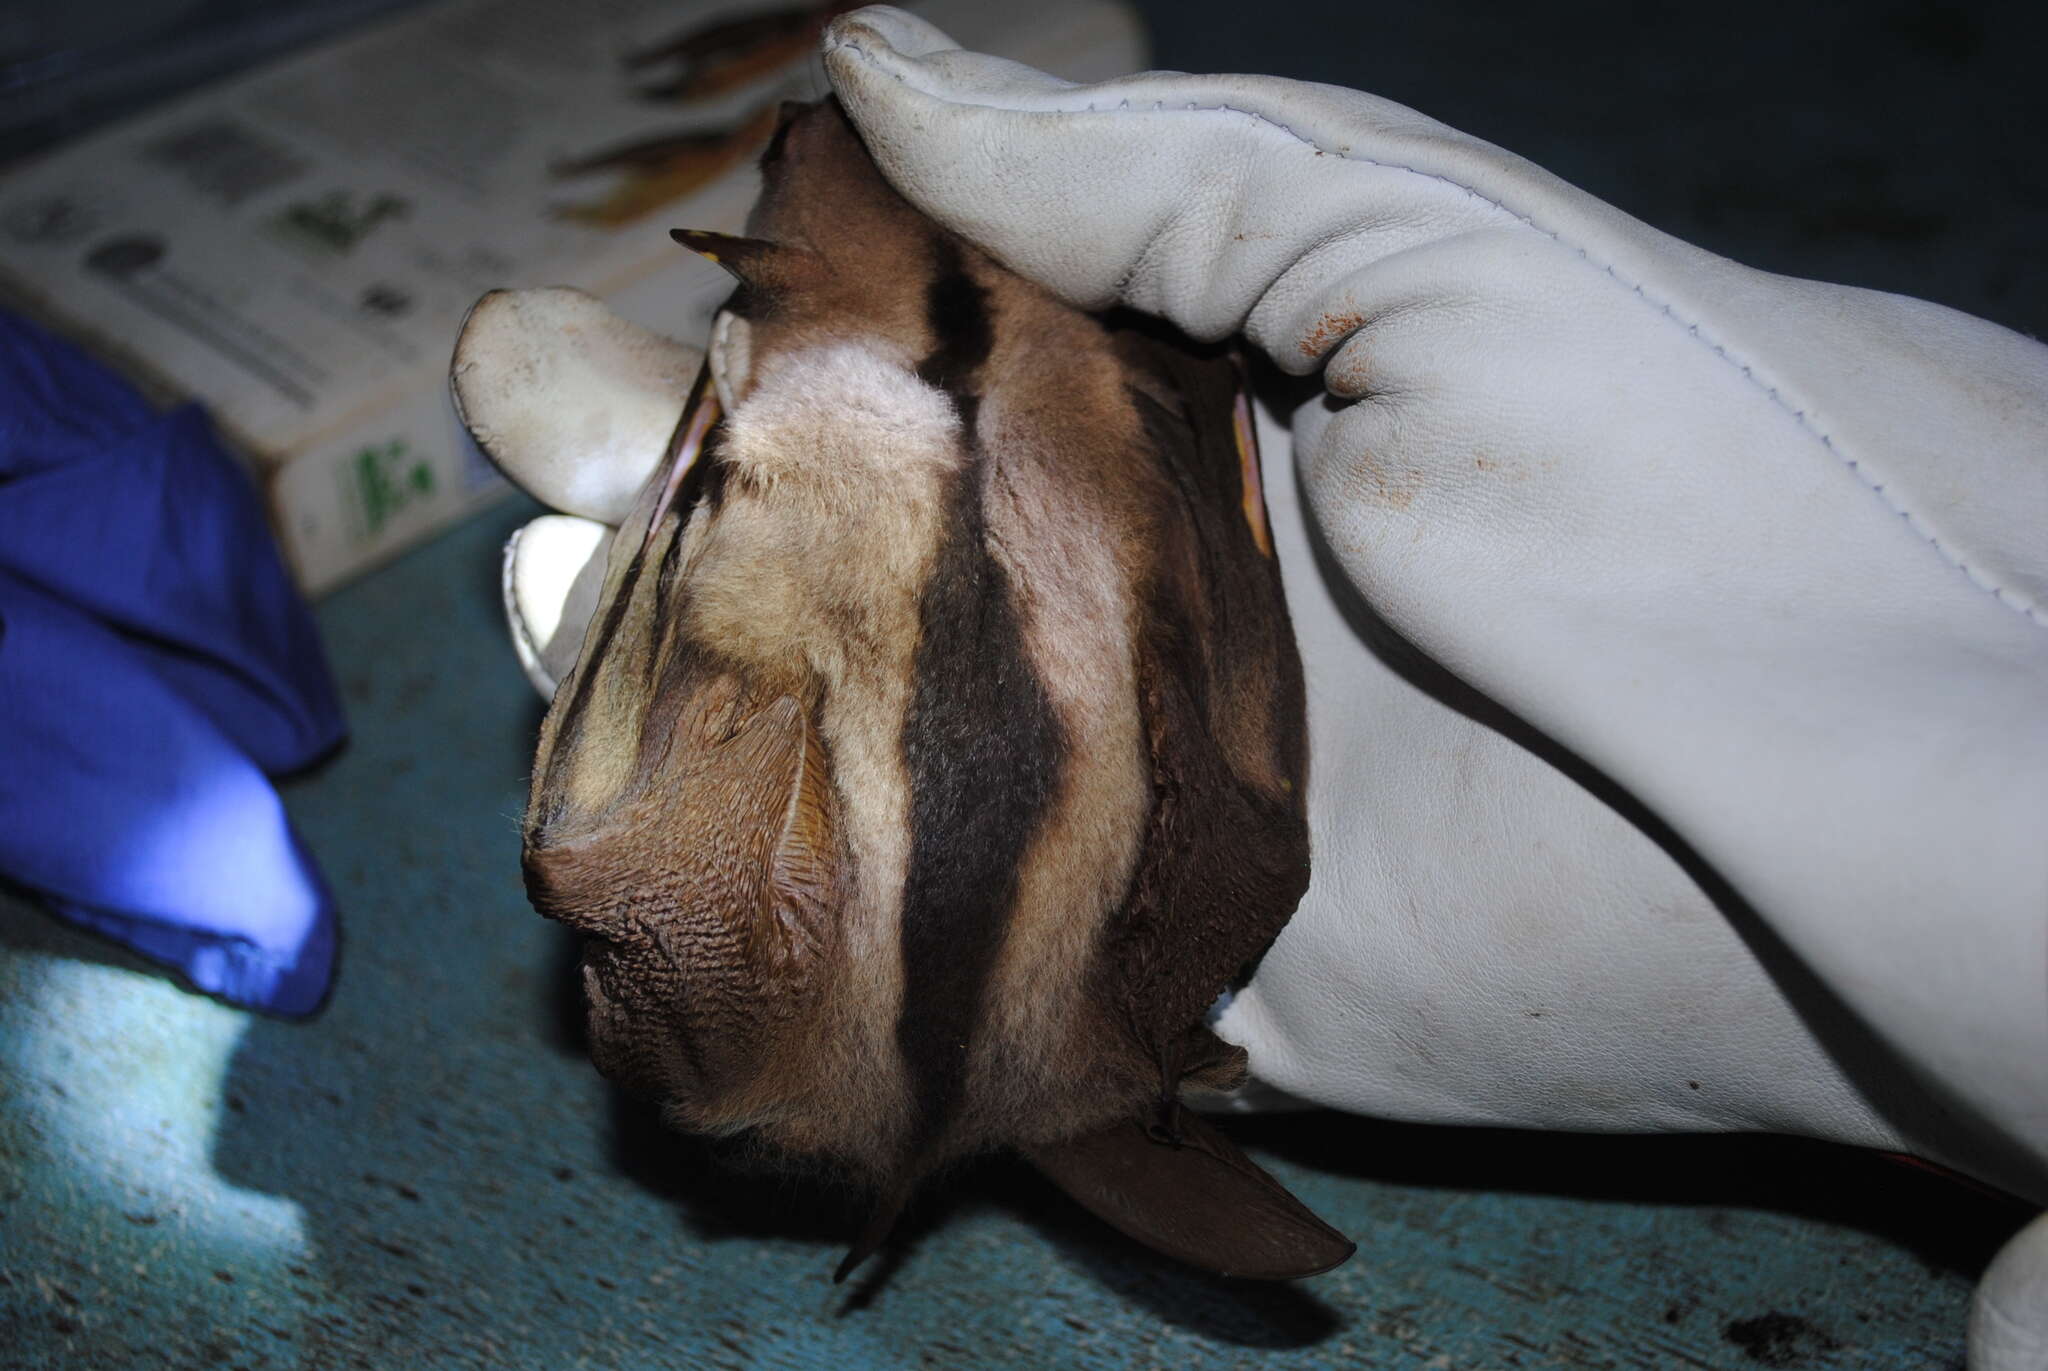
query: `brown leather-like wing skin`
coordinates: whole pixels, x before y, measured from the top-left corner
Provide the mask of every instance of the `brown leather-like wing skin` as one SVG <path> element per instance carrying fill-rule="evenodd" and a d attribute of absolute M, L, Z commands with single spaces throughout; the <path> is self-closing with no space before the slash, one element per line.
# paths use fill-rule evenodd
<path fill-rule="evenodd" d="M 1226 982 L 1256 962 L 1287 922 L 1308 882 L 1309 846 L 1304 802 L 1307 759 L 1304 691 L 1277 564 L 1262 552 L 1243 511 L 1248 499 L 1234 428 L 1242 375 L 1227 355 L 1131 329 L 1119 335 L 1121 350 L 1146 389 L 1134 391 L 1150 444 L 1171 480 L 1170 516 L 1162 520 L 1157 568 L 1138 641 L 1139 703 L 1152 764 L 1154 800 L 1136 878 L 1106 956 L 1127 1021 L 1141 1042 L 1170 1065 L 1173 1045 L 1198 1022 Z"/>
<path fill-rule="evenodd" d="M 1028 1152 L 1033 1163 L 1073 1199 L 1126 1235 L 1167 1256 L 1230 1277 L 1266 1280 L 1296 1279 L 1325 1272 L 1351 1257 L 1356 1246 L 1310 1211 L 1215 1128 L 1191 1113 L 1180 1111 L 1177 1142 L 1163 1140 L 1133 1120 Z"/>

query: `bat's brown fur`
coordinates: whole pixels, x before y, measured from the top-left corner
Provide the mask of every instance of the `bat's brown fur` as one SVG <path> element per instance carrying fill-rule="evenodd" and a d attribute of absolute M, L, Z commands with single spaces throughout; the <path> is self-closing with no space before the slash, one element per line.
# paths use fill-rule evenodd
<path fill-rule="evenodd" d="M 1234 1059 L 1200 1027 L 1208 1002 L 1278 933 L 1306 882 L 1301 684 L 1276 570 L 1248 529 L 1228 414 L 1236 377 L 1228 359 L 1070 309 L 928 223 L 887 187 L 834 104 L 788 118 L 765 163 L 768 186 L 745 239 L 703 243 L 742 276 L 729 345 L 713 350 L 730 411 L 677 507 L 643 505 L 619 536 L 597 620 L 544 728 L 526 834 L 528 882 L 537 907 L 587 934 L 594 1049 L 606 1072 L 661 1095 L 689 1127 L 738 1130 L 897 1190 L 952 1155 L 1002 1145 L 1039 1148 L 1145 1114 L 1191 1070 L 1228 1076 Z"/>

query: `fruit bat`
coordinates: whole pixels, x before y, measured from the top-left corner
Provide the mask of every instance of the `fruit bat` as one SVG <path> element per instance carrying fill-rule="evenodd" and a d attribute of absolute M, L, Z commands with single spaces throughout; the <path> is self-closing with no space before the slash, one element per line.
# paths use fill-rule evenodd
<path fill-rule="evenodd" d="M 913 1187 L 956 1158 L 1008 1148 L 1124 1233 L 1166 1254 L 1227 1275 L 1286 1279 L 1331 1268 L 1353 1248 L 1181 1101 L 1183 1091 L 1238 1083 L 1245 1055 L 1209 1033 L 1205 1011 L 1260 956 L 1290 916 L 1308 878 L 1303 681 L 1266 525 L 1244 379 L 1234 358 L 1139 317 L 1098 317 L 1067 306 L 921 216 L 886 185 L 835 101 L 782 111 L 746 237 L 675 233 L 739 280 L 664 456 L 622 517 L 574 665 L 560 681 L 541 731 L 523 837 L 526 886 L 536 909 L 581 934 L 593 1058 L 614 1081 L 659 1098 L 680 1127 L 747 1138 L 850 1179 L 875 1197 L 874 1215 L 839 1276 L 877 1246 Z"/>

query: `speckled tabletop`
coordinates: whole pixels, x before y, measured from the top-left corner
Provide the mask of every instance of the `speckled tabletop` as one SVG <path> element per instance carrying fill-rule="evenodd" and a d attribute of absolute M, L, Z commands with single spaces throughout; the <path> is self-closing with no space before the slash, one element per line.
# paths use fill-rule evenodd
<path fill-rule="evenodd" d="M 783 1177 L 743 1174 L 610 1091 L 582 1057 L 568 937 L 529 912 L 519 884 L 517 821 L 537 710 L 498 630 L 496 545 L 531 508 L 504 506 L 321 605 L 356 732 L 348 751 L 286 795 L 337 888 L 346 927 L 340 992 L 318 1021 L 284 1025 L 225 1009 L 0 895 L 0 1368 L 831 1367 L 1960 1368 L 1969 1285 L 2023 1211 L 1880 1158 L 1783 1139 L 1572 1137 L 1400 1127 L 1317 1114 L 1253 1121 L 1236 1132 L 1295 1192 L 1360 1243 L 1352 1263 L 1297 1287 L 1250 1287 L 1176 1271 L 1128 1247 L 1017 1166 L 986 1164 L 926 1198 L 894 1247 L 845 1288 L 828 1281 L 852 1221 L 830 1196 Z M 2012 130 L 2048 126 L 2020 7 L 1870 6 L 1854 27 L 1781 9 L 1365 5 L 1163 5 L 1151 15 L 1162 66 L 1265 69 L 1371 87 L 1520 150 L 1658 224 L 1759 265 L 1926 295 L 2037 332 L 2048 307 L 2037 246 L 2048 237 L 2048 170 Z"/>
<path fill-rule="evenodd" d="M 1124 1244 L 1019 1167 L 988 1164 L 928 1197 L 897 1246 L 843 1289 L 828 1280 L 853 1220 L 829 1196 L 785 1178 L 740 1173 L 608 1089 L 582 1057 L 570 939 L 529 911 L 519 884 L 517 819 L 536 708 L 498 632 L 494 547 L 528 507 L 502 509 L 330 600 L 320 610 L 357 730 L 351 748 L 317 775 L 287 787 L 292 810 L 332 876 L 347 919 L 340 992 L 318 1020 L 294 1025 L 253 1018 L 193 995 L 14 901 L 0 915 L 0 1367 L 916 1367 L 920 1366 L 1859 1367 L 1959 1367 L 1969 1284 L 2021 1211 L 1873 1156 L 1782 1140 L 1594 1138 L 1398 1127 L 1320 1114 L 1258 1121 L 1237 1130 L 1294 1191 L 1360 1243 L 1359 1256 L 1332 1274 L 1290 1288 L 1232 1284 L 1171 1269 Z"/>

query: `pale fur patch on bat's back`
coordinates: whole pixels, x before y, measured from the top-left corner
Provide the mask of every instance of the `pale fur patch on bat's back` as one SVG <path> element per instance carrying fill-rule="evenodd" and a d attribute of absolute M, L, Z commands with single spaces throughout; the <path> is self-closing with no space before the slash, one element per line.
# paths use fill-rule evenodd
<path fill-rule="evenodd" d="M 832 758 L 841 818 L 854 869 L 837 990 L 827 996 L 828 1032 L 797 1046 L 806 1066 L 765 1085 L 772 1093 L 804 1092 L 804 1109 L 862 1125 L 845 1130 L 885 1155 L 909 1107 L 894 1036 L 902 995 L 900 909 L 910 847 L 910 783 L 901 748 L 919 633 L 919 599 L 944 532 L 945 486 L 964 461 L 958 422 L 946 394 L 921 381 L 888 344 L 863 340 L 806 348 L 764 358 L 743 401 L 726 419 L 721 455 L 727 476 L 714 517 L 695 521 L 683 551 L 690 633 L 773 681 L 810 677 L 824 686 L 820 728 Z M 822 1044 L 842 1034 L 856 1044 L 850 1061 L 827 1065 Z M 834 1098 L 857 1088 L 863 1100 Z"/>
<path fill-rule="evenodd" d="M 1133 582 L 1141 562 L 1104 483 L 1112 479 L 1101 453 L 1134 451 L 1140 438 L 1120 391 L 1120 373 L 1093 321 L 1075 319 L 1021 283 L 1001 282 L 994 289 L 1000 314 L 1014 326 L 1000 338 L 988 374 L 1004 379 L 983 395 L 978 428 L 990 465 L 983 495 L 990 553 L 1004 569 L 1017 600 L 1027 656 L 1060 722 L 1067 746 L 1058 792 L 1020 865 L 1018 897 L 991 984 L 978 1079 L 1014 1097 L 1058 1098 L 1086 1075 L 1104 1025 L 1083 1012 L 1097 940 L 1108 916 L 1121 905 L 1137 861 L 1150 798 L 1147 752 L 1137 705 Z M 1000 1097 L 983 1102 L 1002 1113 Z"/>
<path fill-rule="evenodd" d="M 991 552 L 1016 590 L 1026 650 L 1064 734 L 1066 749 L 1058 790 L 1019 866 L 1017 897 L 989 989 L 978 1080 L 987 1083 L 995 1112 L 1002 1113 L 1002 1099 L 1061 1097 L 1091 1071 L 1102 1025 L 1083 1011 L 1097 944 L 1106 919 L 1123 902 L 1138 855 L 1149 801 L 1149 771 L 1137 708 L 1131 627 L 1109 527 L 1098 511 L 1062 500 L 1055 462 L 1008 460 L 986 492 Z"/>

